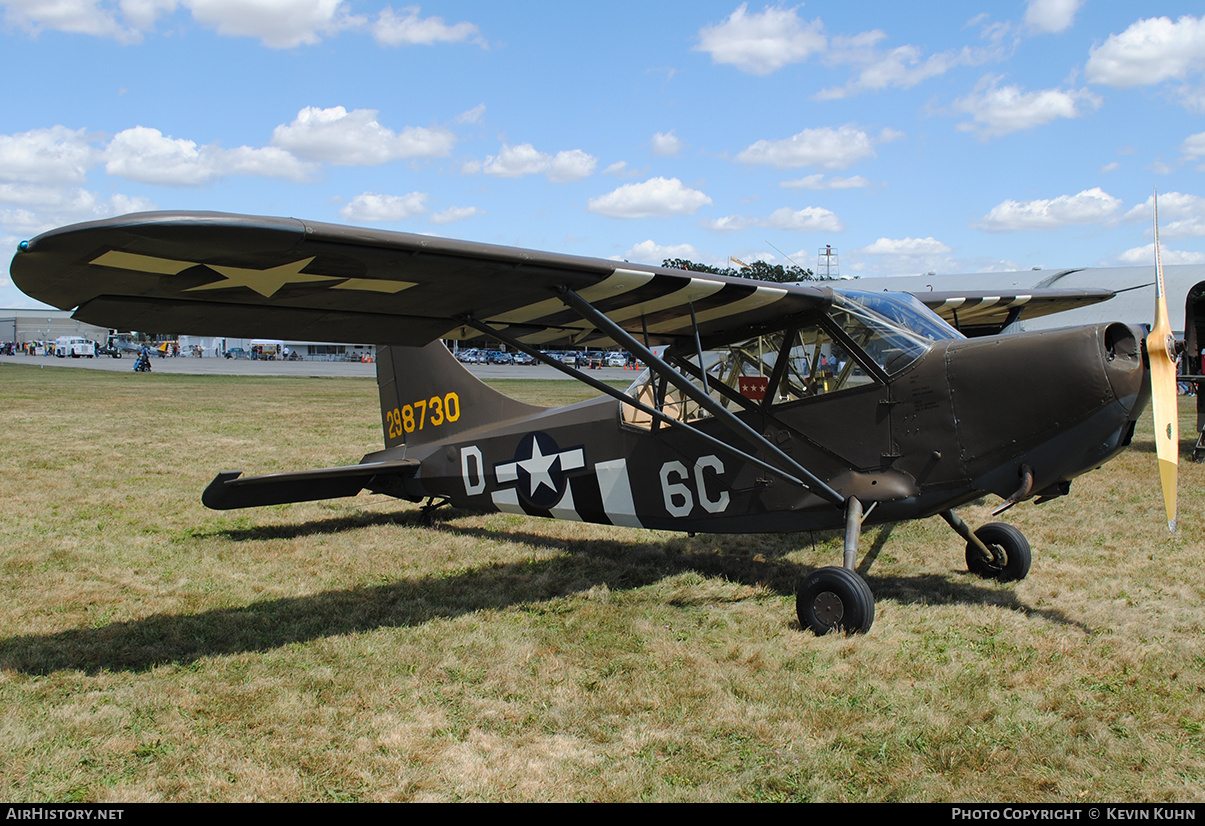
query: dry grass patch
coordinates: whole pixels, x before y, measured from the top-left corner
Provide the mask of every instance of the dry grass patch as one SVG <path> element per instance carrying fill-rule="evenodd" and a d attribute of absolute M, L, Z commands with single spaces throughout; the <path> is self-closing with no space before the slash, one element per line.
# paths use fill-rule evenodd
<path fill-rule="evenodd" d="M 420 528 L 415 507 L 376 496 L 217 514 L 200 506 L 199 493 L 217 470 L 238 466 L 256 473 L 357 461 L 380 444 L 375 385 L 369 380 L 152 376 L 0 367 L 0 403 L 7 426 L 0 459 L 0 800 L 1199 800 L 1205 796 L 1205 657 L 1202 653 L 1202 468 L 1183 464 L 1181 533 L 1166 536 L 1148 436 L 1103 470 L 1076 482 L 1070 497 L 1008 513 L 1036 549 L 1031 577 L 1015 586 L 987 583 L 965 574 L 961 545 L 940 519 L 867 532 L 878 615 L 871 635 L 853 639 L 802 634 L 793 617 L 793 587 L 802 573 L 840 559 L 839 535 L 695 536 L 551 522 L 500 514 L 446 513 L 437 529 Z M 504 388 L 528 399 L 575 400 L 582 389 L 570 382 L 538 382 Z M 987 502 L 964 509 L 972 524 L 989 521 Z"/>

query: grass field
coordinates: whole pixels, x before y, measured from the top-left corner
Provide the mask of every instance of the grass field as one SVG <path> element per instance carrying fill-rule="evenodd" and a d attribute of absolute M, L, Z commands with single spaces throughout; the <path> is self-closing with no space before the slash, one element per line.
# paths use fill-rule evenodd
<path fill-rule="evenodd" d="M 1205 672 L 1201 465 L 1181 463 L 1180 533 L 1166 534 L 1150 435 L 1053 503 L 1020 505 L 1005 516 L 1030 537 L 1036 559 L 1027 581 L 1007 586 L 966 575 L 962 544 L 940 519 L 869 531 L 864 541 L 878 614 L 870 635 L 813 637 L 794 620 L 794 583 L 814 567 L 839 563 L 841 538 L 834 534 L 694 536 L 444 510 L 437 529 L 421 528 L 415 506 L 375 496 L 221 513 L 203 508 L 199 493 L 219 469 L 258 473 L 356 462 L 382 440 L 372 380 L 165 376 L 8 366 L 0 375 L 0 801 L 322 801 L 390 800 L 1200 801 L 1205 799 Z M 579 397 L 573 382 L 517 382 L 501 388 L 526 400 L 552 404 Z M 961 511 L 973 526 L 990 520 L 987 501 Z M 1193 433 L 1191 400 L 1182 400 L 1183 432 Z"/>

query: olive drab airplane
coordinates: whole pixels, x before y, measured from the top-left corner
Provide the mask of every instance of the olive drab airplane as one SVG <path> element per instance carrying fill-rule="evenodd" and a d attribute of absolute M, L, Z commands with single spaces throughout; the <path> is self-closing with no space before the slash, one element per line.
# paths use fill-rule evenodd
<path fill-rule="evenodd" d="M 868 630 L 874 618 L 874 596 L 855 568 L 861 526 L 941 515 L 965 543 L 968 568 L 982 577 L 1019 581 L 1030 570 L 1031 550 L 1019 530 L 998 522 L 971 531 L 954 509 L 990 492 L 1012 503 L 1062 496 L 1075 477 L 1104 463 L 1127 445 L 1151 394 L 1150 376 L 1170 358 L 1165 335 L 1118 323 L 968 339 L 911 295 L 837 289 L 832 283 L 772 284 L 686 271 L 296 220 L 211 213 L 146 213 L 66 227 L 21 243 L 11 266 L 12 279 L 26 293 L 94 324 L 153 332 L 375 343 L 384 447 L 352 466 L 245 477 L 238 471 L 220 472 L 201 497 L 209 508 L 237 508 L 356 495 L 362 489 L 425 504 L 424 517 L 440 505 L 684 532 L 744 533 L 844 529 L 843 564 L 814 570 L 797 586 L 798 621 L 815 632 Z M 478 381 L 458 363 L 441 340 L 499 340 L 599 390 L 595 400 L 555 409 L 518 403 Z M 1027 295 L 925 295 L 936 309 L 958 308 L 964 322 L 997 329 L 1024 312 L 1040 314 L 1110 297 L 1107 292 L 1047 290 Z M 624 347 L 649 368 L 624 392 L 543 353 L 544 349 Z"/>

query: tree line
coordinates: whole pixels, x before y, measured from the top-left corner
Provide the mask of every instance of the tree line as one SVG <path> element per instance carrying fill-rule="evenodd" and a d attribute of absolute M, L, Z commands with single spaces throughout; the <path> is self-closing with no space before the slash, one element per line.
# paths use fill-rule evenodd
<path fill-rule="evenodd" d="M 663 267 L 762 281 L 784 283 L 828 280 L 821 276 L 816 276 L 812 270 L 794 265 L 785 266 L 778 264 L 773 265 L 763 261 L 755 261 L 743 267 L 716 267 L 680 258 L 663 259 Z"/>

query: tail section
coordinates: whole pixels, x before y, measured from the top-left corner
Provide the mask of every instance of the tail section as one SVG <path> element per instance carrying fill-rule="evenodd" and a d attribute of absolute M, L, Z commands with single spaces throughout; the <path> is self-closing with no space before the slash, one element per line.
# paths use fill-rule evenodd
<path fill-rule="evenodd" d="M 379 346 L 377 352 L 377 377 L 380 396 L 385 444 L 389 448 L 404 444 L 416 445 L 438 440 L 479 427 L 539 412 L 543 408 L 519 402 L 485 385 L 460 364 L 440 340 L 421 347 Z"/>

